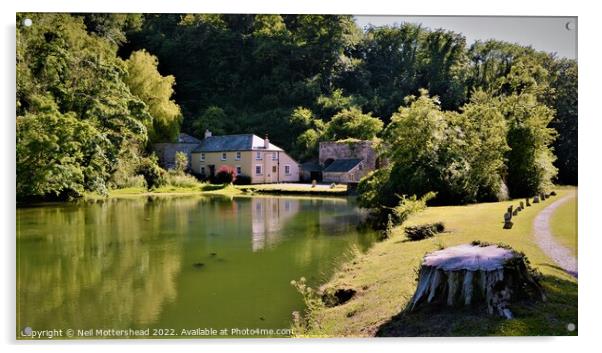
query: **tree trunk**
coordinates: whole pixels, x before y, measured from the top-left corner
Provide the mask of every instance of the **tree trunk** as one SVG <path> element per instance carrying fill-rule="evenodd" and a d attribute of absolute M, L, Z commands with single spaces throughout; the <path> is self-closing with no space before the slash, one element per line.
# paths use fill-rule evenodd
<path fill-rule="evenodd" d="M 417 289 L 406 310 L 410 312 L 427 305 L 445 305 L 449 306 L 468 305 L 482 303 L 486 304 L 488 314 L 495 314 L 509 319 L 514 317 L 508 306 L 510 302 L 521 299 L 545 300 L 545 295 L 541 286 L 533 275 L 526 262 L 524 256 L 511 249 L 495 245 L 487 245 L 474 243 L 456 246 L 433 252 L 426 255 L 420 269 Z"/>

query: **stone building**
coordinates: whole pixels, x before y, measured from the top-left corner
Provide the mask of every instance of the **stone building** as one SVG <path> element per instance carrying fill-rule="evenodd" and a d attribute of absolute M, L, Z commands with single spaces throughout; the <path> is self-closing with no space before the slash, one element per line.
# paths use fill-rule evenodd
<path fill-rule="evenodd" d="M 188 169 L 191 169 L 191 152 L 201 144 L 201 140 L 184 133 L 180 133 L 177 142 L 171 143 L 159 143 L 153 144 L 153 149 L 157 155 L 159 164 L 166 169 L 173 169 L 175 166 L 175 156 L 176 152 L 182 152 L 186 154 L 188 159 Z"/>
<path fill-rule="evenodd" d="M 304 177 L 319 181 L 341 183 L 357 183 L 363 177 L 371 171 L 377 168 L 379 163 L 377 154 L 373 147 L 373 142 L 366 140 L 345 140 L 341 141 L 333 141 L 321 142 L 319 146 L 319 159 L 317 163 L 306 163 L 302 165 Z"/>

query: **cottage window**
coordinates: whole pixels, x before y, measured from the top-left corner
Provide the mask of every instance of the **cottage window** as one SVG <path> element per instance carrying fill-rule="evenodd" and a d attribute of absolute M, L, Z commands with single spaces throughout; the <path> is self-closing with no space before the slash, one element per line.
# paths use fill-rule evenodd
<path fill-rule="evenodd" d="M 241 153 L 242 152 L 238 151 L 236 153 L 236 160 L 240 160 L 241 158 Z"/>
<path fill-rule="evenodd" d="M 201 153 L 200 156 L 200 161 L 205 161 L 205 153 Z"/>
<path fill-rule="evenodd" d="M 285 165 L 284 169 L 285 171 L 285 175 L 291 175 L 290 169 L 290 165 Z"/>
<path fill-rule="evenodd" d="M 225 161 L 227 158 L 227 153 L 223 152 L 221 158 L 222 161 Z"/>
<path fill-rule="evenodd" d="M 262 173 L 262 166 L 260 165 L 256 165 L 255 169 L 256 175 L 261 175 Z"/>
<path fill-rule="evenodd" d="M 237 175 L 241 175 L 242 173 L 242 171 L 241 166 L 236 166 L 236 173 Z"/>
<path fill-rule="evenodd" d="M 205 175 L 205 167 L 201 167 L 200 169 L 200 173 L 201 175 Z"/>
<path fill-rule="evenodd" d="M 277 173 L 277 166 L 273 165 L 275 166 L 272 166 L 272 171 L 273 173 Z"/>
<path fill-rule="evenodd" d="M 256 160 L 262 160 L 261 152 L 256 152 Z"/>
<path fill-rule="evenodd" d="M 278 158 L 277 159 L 277 154 L 278 153 L 274 152 L 272 154 L 272 160 L 277 160 Z"/>

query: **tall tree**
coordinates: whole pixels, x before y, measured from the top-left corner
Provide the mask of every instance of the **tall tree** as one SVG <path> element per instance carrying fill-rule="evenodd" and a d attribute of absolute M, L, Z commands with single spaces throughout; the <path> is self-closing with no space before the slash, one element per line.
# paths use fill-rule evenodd
<path fill-rule="evenodd" d="M 156 57 L 143 50 L 132 53 L 128 60 L 126 61 L 128 73 L 125 80 L 131 92 L 140 98 L 148 107 L 149 112 L 152 117 L 152 121 L 147 127 L 151 142 L 165 142 L 175 140 L 178 134 L 181 121 L 181 114 L 179 106 L 171 98 L 175 81 L 174 75 L 162 76 L 157 69 L 158 61 Z"/>

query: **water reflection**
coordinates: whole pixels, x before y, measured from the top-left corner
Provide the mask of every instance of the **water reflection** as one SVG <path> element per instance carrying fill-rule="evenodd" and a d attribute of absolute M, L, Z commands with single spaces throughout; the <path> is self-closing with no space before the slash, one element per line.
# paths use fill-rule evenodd
<path fill-rule="evenodd" d="M 18 290 L 17 327 L 31 326 L 35 329 L 68 328 L 118 328 L 160 326 L 189 328 L 201 325 L 213 327 L 287 327 L 291 311 L 300 309 L 302 304 L 299 297 L 289 285 L 289 280 L 303 276 L 318 282 L 331 274 L 333 265 L 345 250 L 355 246 L 365 250 L 373 241 L 373 234 L 358 232 L 355 228 L 361 215 L 353 204 L 345 200 L 308 200 L 280 197 L 234 198 L 180 197 L 138 198 L 17 209 L 17 284 Z"/>

